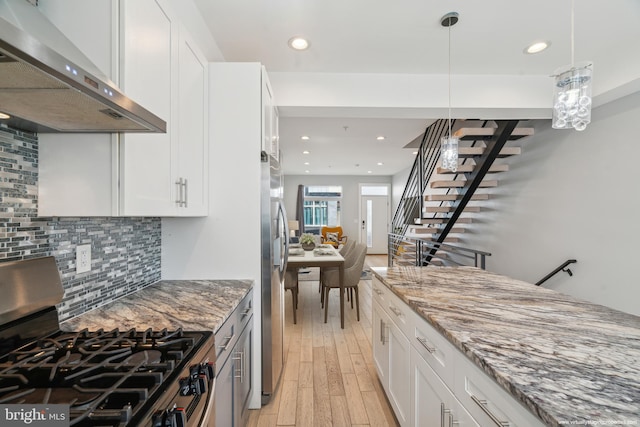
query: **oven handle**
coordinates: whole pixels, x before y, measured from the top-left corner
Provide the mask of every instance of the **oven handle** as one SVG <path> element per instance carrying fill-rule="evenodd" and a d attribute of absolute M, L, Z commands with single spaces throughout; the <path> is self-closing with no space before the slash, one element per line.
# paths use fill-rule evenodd
<path fill-rule="evenodd" d="M 201 420 L 200 427 L 205 427 L 209 426 L 211 421 L 215 415 L 214 408 L 215 387 L 216 379 L 214 378 L 208 391 L 209 394 L 205 412 Z"/>

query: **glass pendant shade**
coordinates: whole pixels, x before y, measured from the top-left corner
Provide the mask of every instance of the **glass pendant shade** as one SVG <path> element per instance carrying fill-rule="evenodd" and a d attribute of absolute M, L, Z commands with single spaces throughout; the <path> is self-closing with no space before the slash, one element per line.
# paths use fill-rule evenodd
<path fill-rule="evenodd" d="M 441 137 L 441 151 L 442 167 L 449 170 L 453 172 L 457 172 L 458 160 L 458 143 L 459 139 L 456 137 Z"/>
<path fill-rule="evenodd" d="M 555 129 L 568 129 L 573 128 L 579 131 L 584 130 L 591 120 L 592 90 L 592 63 L 560 68 L 554 74 L 555 79 L 553 109 L 552 127 Z"/>

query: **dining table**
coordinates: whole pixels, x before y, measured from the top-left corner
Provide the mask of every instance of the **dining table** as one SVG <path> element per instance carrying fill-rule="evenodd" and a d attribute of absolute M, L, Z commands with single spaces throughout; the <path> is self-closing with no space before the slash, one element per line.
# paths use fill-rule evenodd
<path fill-rule="evenodd" d="M 330 267 L 338 267 L 339 271 L 340 295 L 340 316 L 341 328 L 344 329 L 344 259 L 337 249 L 329 245 L 320 245 L 311 250 L 304 250 L 293 245 L 289 247 L 287 259 L 287 270 L 297 272 L 300 268 L 319 267 L 320 269 Z"/>

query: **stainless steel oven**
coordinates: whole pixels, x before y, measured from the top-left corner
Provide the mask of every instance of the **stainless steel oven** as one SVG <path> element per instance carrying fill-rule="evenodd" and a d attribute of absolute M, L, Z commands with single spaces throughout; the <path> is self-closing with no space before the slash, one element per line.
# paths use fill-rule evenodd
<path fill-rule="evenodd" d="M 58 317 L 54 304 L 62 299 L 62 285 L 53 257 L 0 264 L 0 335 L 0 404 L 36 405 L 47 404 L 68 404 L 70 426 L 212 426 L 214 422 L 213 405 L 215 386 L 215 354 L 213 331 L 153 330 L 106 330 L 65 332 L 59 329 Z"/>

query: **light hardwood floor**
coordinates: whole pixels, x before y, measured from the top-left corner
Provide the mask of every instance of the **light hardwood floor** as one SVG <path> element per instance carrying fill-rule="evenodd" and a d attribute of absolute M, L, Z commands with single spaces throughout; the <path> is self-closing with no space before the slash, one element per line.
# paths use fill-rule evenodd
<path fill-rule="evenodd" d="M 283 375 L 275 394 L 269 403 L 258 410 L 250 410 L 248 427 L 287 426 L 398 426 L 377 376 L 372 357 L 371 336 L 371 280 L 363 280 L 359 282 L 360 302 L 360 321 L 356 321 L 356 311 L 345 303 L 345 329 L 340 328 L 338 291 L 332 290 L 330 294 L 328 323 L 324 324 L 324 312 L 321 308 L 317 280 L 300 281 L 300 287 L 297 325 L 293 325 L 291 299 L 291 293 L 287 292 L 285 300 L 285 365 Z M 387 255 L 373 255 L 366 258 L 366 264 L 370 266 L 386 266 Z"/>

